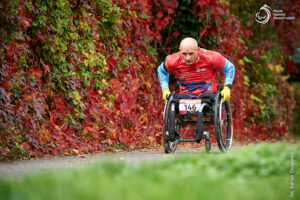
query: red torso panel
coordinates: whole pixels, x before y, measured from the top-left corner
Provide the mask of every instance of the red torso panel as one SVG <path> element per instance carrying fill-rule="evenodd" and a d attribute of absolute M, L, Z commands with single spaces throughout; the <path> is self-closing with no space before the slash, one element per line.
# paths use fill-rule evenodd
<path fill-rule="evenodd" d="M 216 79 L 215 81 L 216 74 L 216 70 L 222 70 L 226 64 L 226 60 L 220 53 L 213 51 L 202 49 L 200 49 L 198 55 L 194 64 L 190 65 L 186 65 L 184 61 L 180 52 L 167 56 L 167 57 L 164 63 L 164 67 L 166 71 L 175 73 L 177 79 L 179 83 L 180 89 L 179 94 L 188 94 L 197 95 L 201 94 L 205 92 L 217 92 Z"/>

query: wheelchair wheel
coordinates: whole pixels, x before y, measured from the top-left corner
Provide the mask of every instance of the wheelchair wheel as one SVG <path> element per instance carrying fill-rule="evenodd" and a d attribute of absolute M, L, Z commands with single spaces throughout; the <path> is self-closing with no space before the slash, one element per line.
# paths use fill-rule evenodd
<path fill-rule="evenodd" d="M 170 96 L 168 101 L 166 101 L 164 110 L 163 119 L 163 137 L 164 151 L 166 154 L 170 153 L 174 153 L 178 145 L 178 141 L 172 142 L 169 140 L 170 136 L 169 135 L 169 122 L 170 118 L 169 113 L 170 115 L 171 102 L 173 98 L 174 94 L 174 91 Z M 175 126 L 176 131 L 180 131 L 180 127 L 178 125 L 178 120 L 177 122 L 175 117 Z"/>
<path fill-rule="evenodd" d="M 227 152 L 230 148 L 232 143 L 233 133 L 232 118 L 230 105 L 229 101 L 222 103 L 222 95 L 218 92 L 215 97 L 214 112 L 214 122 L 216 138 L 219 149 L 222 152 Z"/>

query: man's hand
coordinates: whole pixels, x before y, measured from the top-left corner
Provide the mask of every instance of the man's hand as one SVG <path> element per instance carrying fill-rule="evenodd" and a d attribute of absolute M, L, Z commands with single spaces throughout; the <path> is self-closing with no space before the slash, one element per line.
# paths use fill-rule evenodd
<path fill-rule="evenodd" d="M 170 96 L 170 92 L 171 93 L 169 89 L 165 89 L 163 92 L 163 100 L 166 101 L 166 98 L 169 94 Z"/>
<path fill-rule="evenodd" d="M 230 95 L 231 89 L 229 87 L 225 85 L 222 91 L 221 92 L 221 93 L 223 97 L 222 103 L 223 102 L 228 101 L 230 99 Z"/>

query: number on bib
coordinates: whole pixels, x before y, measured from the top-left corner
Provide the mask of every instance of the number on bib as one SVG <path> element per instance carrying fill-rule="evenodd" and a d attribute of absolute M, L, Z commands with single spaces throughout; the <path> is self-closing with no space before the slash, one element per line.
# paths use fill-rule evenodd
<path fill-rule="evenodd" d="M 181 115 L 192 114 L 198 112 L 200 108 L 201 103 L 201 99 L 180 99 L 179 106 L 179 114 Z"/>

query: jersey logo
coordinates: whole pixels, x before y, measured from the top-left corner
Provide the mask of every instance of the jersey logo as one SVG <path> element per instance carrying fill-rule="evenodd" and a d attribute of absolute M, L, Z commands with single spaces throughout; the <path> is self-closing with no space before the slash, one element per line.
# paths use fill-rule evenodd
<path fill-rule="evenodd" d="M 196 71 L 198 72 L 207 71 L 207 69 L 205 68 L 197 68 Z"/>

